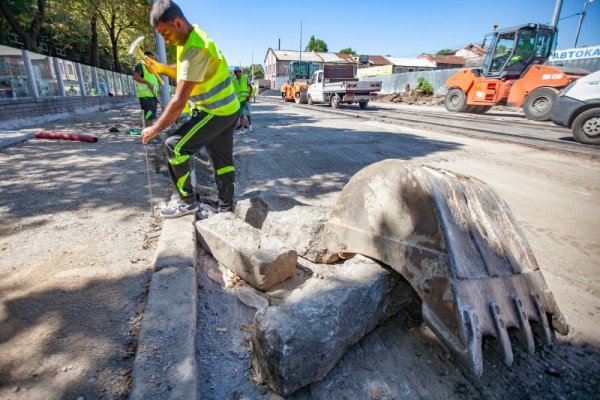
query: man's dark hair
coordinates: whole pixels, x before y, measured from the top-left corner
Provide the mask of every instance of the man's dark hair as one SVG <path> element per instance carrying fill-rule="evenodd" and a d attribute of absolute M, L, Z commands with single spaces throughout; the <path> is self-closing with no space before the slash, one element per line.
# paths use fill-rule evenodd
<path fill-rule="evenodd" d="M 145 51 L 144 54 L 145 56 L 149 56 L 154 57 L 154 53 L 151 51 Z"/>
<path fill-rule="evenodd" d="M 159 0 L 153 4 L 150 16 L 150 23 L 154 28 L 158 22 L 164 23 L 172 21 L 178 17 L 184 19 L 186 18 L 177 4 L 170 0 Z"/>

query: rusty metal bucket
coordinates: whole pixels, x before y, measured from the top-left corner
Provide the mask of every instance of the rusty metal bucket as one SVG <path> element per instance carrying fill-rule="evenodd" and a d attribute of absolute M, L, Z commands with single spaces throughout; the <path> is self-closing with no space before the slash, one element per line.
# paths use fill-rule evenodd
<path fill-rule="evenodd" d="M 508 206 L 495 191 L 482 182 L 473 178 L 428 166 L 417 166 L 401 160 L 386 160 L 369 166 L 358 172 L 343 189 L 326 227 L 330 250 L 339 253 L 359 253 L 385 263 L 405 277 L 421 297 L 423 319 L 435 333 L 476 376 L 483 374 L 482 337 L 487 334 L 495 337 L 501 346 L 505 364 L 511 365 L 514 356 L 507 328 L 518 328 L 523 343 L 529 353 L 534 353 L 533 329 L 549 345 L 552 340 L 550 323 L 562 334 L 567 334 L 568 327 L 545 281 L 536 259 L 525 237 Z"/>

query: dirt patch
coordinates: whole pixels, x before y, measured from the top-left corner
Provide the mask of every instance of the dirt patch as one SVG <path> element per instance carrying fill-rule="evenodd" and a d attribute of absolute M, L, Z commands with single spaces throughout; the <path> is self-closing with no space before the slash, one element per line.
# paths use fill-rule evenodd
<path fill-rule="evenodd" d="M 100 139 L 96 144 L 53 140 L 33 140 L 0 150 L 0 218 L 3 222 L 0 231 L 0 399 L 90 398 L 127 398 L 130 388 L 130 375 L 137 342 L 137 337 L 151 271 L 153 254 L 160 233 L 161 221 L 150 214 L 146 154 L 138 136 L 130 136 L 125 129 L 140 126 L 140 110 L 137 104 L 84 116 L 75 114 L 72 118 L 43 126 L 43 130 L 95 135 Z M 148 146 L 153 196 L 156 205 L 167 197 L 167 176 L 164 168 L 157 174 L 155 162 L 158 145 Z M 108 132 L 112 126 L 118 131 Z"/>

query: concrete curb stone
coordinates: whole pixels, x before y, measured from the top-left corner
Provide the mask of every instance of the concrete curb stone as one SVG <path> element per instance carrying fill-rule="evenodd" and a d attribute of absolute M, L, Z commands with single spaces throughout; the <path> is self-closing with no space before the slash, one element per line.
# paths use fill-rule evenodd
<path fill-rule="evenodd" d="M 195 354 L 195 340 L 197 325 L 197 310 L 198 294 L 196 264 L 196 248 L 194 223 L 195 215 L 190 215 L 182 217 L 164 220 L 162 232 L 157 249 L 154 270 L 142 321 L 140 335 L 132 375 L 132 388 L 131 399 L 197 399 L 197 364 Z"/>

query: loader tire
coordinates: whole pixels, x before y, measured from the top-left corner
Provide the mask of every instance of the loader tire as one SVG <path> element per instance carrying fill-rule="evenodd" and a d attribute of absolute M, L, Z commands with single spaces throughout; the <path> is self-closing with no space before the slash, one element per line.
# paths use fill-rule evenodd
<path fill-rule="evenodd" d="M 550 120 L 551 110 L 558 96 L 558 92 L 556 89 L 548 87 L 544 87 L 536 89 L 526 96 L 523 106 L 524 112 L 528 119 L 539 121 L 545 121 Z"/>
<path fill-rule="evenodd" d="M 307 93 L 305 92 L 301 92 L 295 96 L 295 102 L 298 104 L 306 104 L 307 102 Z"/>
<path fill-rule="evenodd" d="M 457 88 L 452 88 L 446 95 L 444 104 L 446 109 L 451 112 L 465 112 L 468 106 L 467 103 L 467 99 L 465 93 L 461 89 Z"/>
<path fill-rule="evenodd" d="M 600 108 L 595 108 L 584 111 L 576 117 L 572 125 L 572 132 L 576 141 L 587 144 L 600 144 Z"/>

